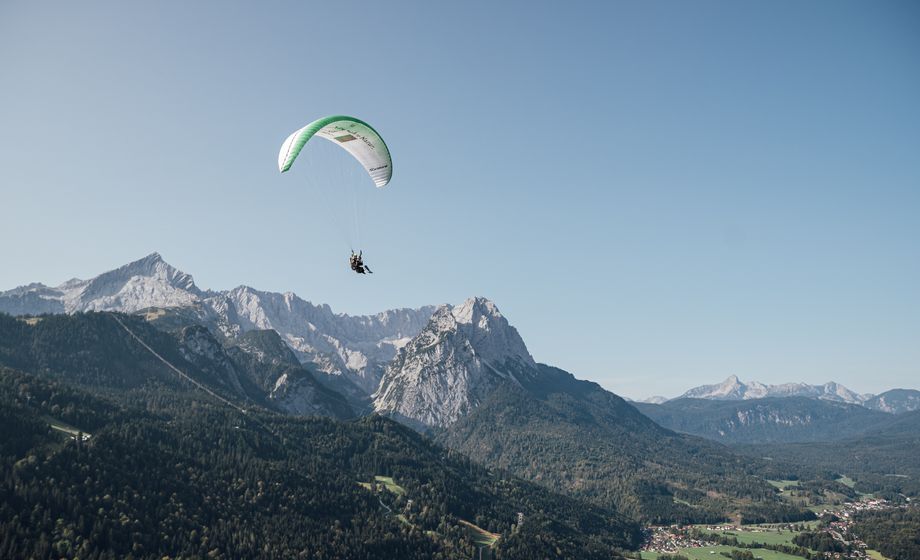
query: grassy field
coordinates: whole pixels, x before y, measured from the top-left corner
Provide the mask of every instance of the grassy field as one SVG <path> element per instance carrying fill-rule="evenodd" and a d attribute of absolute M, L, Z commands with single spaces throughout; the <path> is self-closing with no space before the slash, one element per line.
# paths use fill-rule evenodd
<path fill-rule="evenodd" d="M 465 520 L 459 520 L 460 525 L 466 529 L 476 544 L 480 546 L 489 548 L 493 547 L 500 538 L 499 534 L 489 532 Z M 375 485 L 379 491 L 381 485 L 388 491 L 397 495 L 402 496 L 406 494 L 406 490 L 401 486 L 396 483 L 392 477 L 382 476 L 378 475 L 374 477 L 374 482 L 358 482 L 356 483 L 368 490 L 373 490 Z M 402 523 L 412 527 L 415 527 L 404 514 L 399 513 L 394 516 Z M 424 532 L 431 537 L 436 537 L 437 533 L 430 531 Z M 381 503 L 389 512 L 393 511 L 381 501 Z M 487 558 L 491 558 L 491 551 L 486 551 Z"/>
<path fill-rule="evenodd" d="M 43 417 L 48 423 L 51 428 L 64 433 L 75 439 L 81 433 L 80 429 L 50 417 Z M 89 432 L 82 431 L 83 436 L 83 440 L 88 440 L 91 436 Z"/>
<path fill-rule="evenodd" d="M 874 560 L 890 560 L 878 551 L 871 549 L 867 549 L 866 552 L 868 556 Z"/>
<path fill-rule="evenodd" d="M 379 475 L 374 477 L 375 479 L 374 483 L 369 482 L 359 482 L 357 483 L 366 489 L 372 490 L 372 486 L 375 482 L 378 486 L 380 485 L 384 486 L 387 490 L 397 495 L 401 496 L 406 494 L 406 490 L 395 482 L 392 477 L 380 476 Z"/>
<path fill-rule="evenodd" d="M 835 481 L 851 488 L 855 487 L 856 481 L 852 479 L 847 476 L 842 476 Z"/>
<path fill-rule="evenodd" d="M 704 528 L 700 528 L 704 531 L 711 534 L 720 534 L 736 538 L 740 543 L 747 544 L 759 543 L 760 544 L 785 544 L 792 545 L 792 539 L 798 533 L 794 531 L 752 527 L 748 530 L 712 531 Z"/>
<path fill-rule="evenodd" d="M 386 488 L 386 489 L 395 494 L 401 496 L 406 494 L 406 490 L 402 487 L 395 483 L 394 479 L 391 477 L 379 476 L 375 476 L 375 481 L 379 484 L 383 484 Z"/>
<path fill-rule="evenodd" d="M 816 504 L 805 506 L 810 510 L 819 515 L 825 510 L 828 510 L 832 512 L 835 512 L 844 508 L 845 506 L 842 504 Z"/>
<path fill-rule="evenodd" d="M 844 495 L 829 490 L 824 492 L 823 496 L 811 495 L 807 497 L 800 495 L 792 495 L 797 489 L 798 481 L 788 480 L 766 480 L 770 484 L 781 491 L 780 495 L 785 501 L 808 509 L 816 513 L 820 513 L 825 509 L 835 510 L 840 508 L 842 503 L 848 501 L 848 497 Z M 852 488 L 855 485 L 855 481 L 845 476 L 838 479 L 836 481 Z"/>
<path fill-rule="evenodd" d="M 793 480 L 767 480 L 768 483 L 781 490 L 785 491 L 787 487 L 792 486 L 796 486 L 799 481 Z"/>
<path fill-rule="evenodd" d="M 483 546 L 492 547 L 499 540 L 500 535 L 487 531 L 467 521 L 459 520 L 459 523 L 468 529 L 476 544 Z"/>
<path fill-rule="evenodd" d="M 167 314 L 165 309 L 151 309 L 145 313 L 145 320 L 149 322 L 163 317 Z"/>
<path fill-rule="evenodd" d="M 774 523 L 765 523 L 763 524 L 758 524 L 744 525 L 743 528 L 750 530 L 772 531 L 783 530 L 783 526 L 788 524 Z M 817 520 L 807 521 L 795 522 L 794 525 L 803 525 L 809 530 L 815 529 L 819 523 L 818 519 Z"/>
<path fill-rule="evenodd" d="M 687 548 L 680 548 L 678 554 L 688 557 L 691 560 L 725 560 L 725 557 L 720 555 L 720 552 L 730 553 L 734 548 L 730 546 L 707 546 L 709 547 Z M 754 554 L 755 558 L 759 558 L 763 560 L 802 560 L 802 558 L 780 552 L 759 548 L 737 550 L 749 550 Z M 643 560 L 657 560 L 659 553 L 644 551 L 641 553 Z"/>

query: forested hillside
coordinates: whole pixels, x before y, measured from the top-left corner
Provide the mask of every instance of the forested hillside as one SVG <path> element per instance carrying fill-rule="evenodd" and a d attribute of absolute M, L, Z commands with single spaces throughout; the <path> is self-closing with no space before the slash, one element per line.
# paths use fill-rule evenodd
<path fill-rule="evenodd" d="M 883 553 L 886 557 L 898 560 L 920 560 L 920 508 L 915 507 L 877 512 L 868 512 L 858 515 L 853 526 L 853 532 L 861 538 L 871 547 Z"/>
<path fill-rule="evenodd" d="M 677 434 L 655 424 L 622 399 L 589 382 L 578 380 L 562 370 L 541 365 L 537 377 L 521 380 L 523 386 L 505 385 L 468 417 L 462 419 L 438 436 L 445 444 L 490 467 L 500 467 L 525 478 L 654 523 L 720 521 L 733 516 L 749 522 L 809 519 L 813 515 L 779 500 L 775 488 L 765 482 L 759 461 L 737 456 L 724 447 L 699 438 Z"/>
<path fill-rule="evenodd" d="M 634 403 L 637 409 L 663 426 L 676 431 L 695 435 L 723 443 L 785 443 L 835 440 L 862 433 L 891 419 L 891 414 L 868 409 L 860 405 L 803 397 L 771 397 L 746 400 L 718 400 L 683 398 L 672 400 L 662 404 Z"/>
<path fill-rule="evenodd" d="M 804 473 L 822 471 L 828 476 L 847 475 L 855 481 L 857 491 L 873 494 L 900 502 L 906 497 L 920 497 L 920 426 L 920 410 L 898 415 L 862 435 L 831 442 L 761 445 L 738 445 L 732 447 L 737 451 L 759 459 L 765 459 L 788 472 Z"/>
<path fill-rule="evenodd" d="M 44 344 L 18 345 L 0 343 L 0 361 L 36 371 L 0 370 L 0 418 L 6 435 L 0 442 L 2 476 L 0 516 L 0 557 L 160 558 L 165 556 L 236 558 L 277 557 L 343 558 L 472 558 L 482 545 L 466 523 L 501 536 L 486 552 L 496 558 L 573 557 L 606 559 L 638 544 L 638 525 L 609 509 L 589 504 L 507 476 L 497 476 L 457 454 L 449 453 L 403 425 L 375 416 L 346 422 L 282 415 L 233 394 L 230 385 L 170 351 L 170 335 L 131 322 L 160 351 L 232 401 L 215 398 L 177 376 L 142 348 L 135 349 L 105 313 L 43 319 L 33 326 L 16 319 L 1 319 L 5 342 L 21 328 L 48 328 L 59 345 L 46 344 L 52 337 L 29 335 Z M 361 485 L 378 477 L 391 477 L 403 493 Z"/>
<path fill-rule="evenodd" d="M 189 388 L 185 374 L 208 390 L 241 406 L 260 406 L 288 413 L 326 416 L 343 419 L 352 418 L 356 415 L 343 396 L 318 382 L 311 371 L 295 359 L 273 331 L 252 331 L 232 345 L 225 346 L 203 326 L 194 324 L 166 324 L 167 331 L 153 326 L 141 316 L 92 312 L 73 315 L 50 315 L 24 319 L 18 319 L 0 313 L 0 365 L 42 374 L 97 391 L 109 393 L 135 389 L 156 382 L 175 388 Z M 176 366 L 182 375 L 165 366 L 163 360 Z"/>

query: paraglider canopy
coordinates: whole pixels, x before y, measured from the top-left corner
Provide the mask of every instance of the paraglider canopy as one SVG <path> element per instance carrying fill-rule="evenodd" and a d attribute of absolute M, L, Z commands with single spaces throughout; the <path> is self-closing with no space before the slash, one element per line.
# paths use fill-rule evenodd
<path fill-rule="evenodd" d="M 338 145 L 358 160 L 379 189 L 388 184 L 392 176 L 392 162 L 388 148 L 380 135 L 368 124 L 353 117 L 337 115 L 318 119 L 291 134 L 282 144 L 278 159 L 279 169 L 282 173 L 289 169 L 307 142 L 315 136 L 324 138 Z"/>

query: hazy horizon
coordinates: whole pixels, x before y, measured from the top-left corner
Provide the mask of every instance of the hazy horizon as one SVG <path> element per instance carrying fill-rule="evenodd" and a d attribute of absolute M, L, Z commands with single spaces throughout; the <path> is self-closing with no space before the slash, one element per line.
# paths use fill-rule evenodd
<path fill-rule="evenodd" d="M 691 387 L 719 382 L 731 375 L 767 383 L 836 381 L 859 393 L 913 386 L 920 377 L 920 54 L 920 6 L 916 2 L 630 3 L 469 3 L 441 6 L 399 2 L 376 5 L 280 3 L 270 9 L 250 3 L 39 3 L 13 1 L 0 4 L 0 123 L 0 196 L 5 214 L 0 224 L 0 289 L 93 276 L 156 251 L 204 288 L 219 290 L 243 284 L 302 297 L 352 315 L 488 296 L 519 331 L 534 357 L 628 397 L 678 396 Z M 361 232 L 373 278 L 357 277 L 345 265 L 348 249 L 336 236 L 337 222 L 308 187 L 311 165 L 278 174 L 278 146 L 290 132 L 326 114 L 352 114 L 373 124 L 386 139 L 394 159 L 393 181 L 371 195 Z"/>

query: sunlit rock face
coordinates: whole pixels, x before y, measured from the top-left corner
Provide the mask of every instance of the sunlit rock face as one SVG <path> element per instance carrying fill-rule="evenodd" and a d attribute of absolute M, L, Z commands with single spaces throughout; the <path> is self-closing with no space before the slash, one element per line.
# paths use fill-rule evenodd
<path fill-rule="evenodd" d="M 518 383 L 516 376 L 537 367 L 516 329 L 512 327 L 491 301 L 481 298 L 472 298 L 456 306 L 441 306 L 434 312 L 425 328 L 398 352 L 396 357 L 387 367 L 374 400 L 374 408 L 377 412 L 390 415 L 411 424 L 425 427 L 448 426 L 475 408 L 502 382 Z"/>

